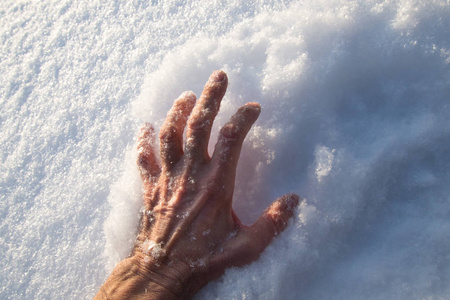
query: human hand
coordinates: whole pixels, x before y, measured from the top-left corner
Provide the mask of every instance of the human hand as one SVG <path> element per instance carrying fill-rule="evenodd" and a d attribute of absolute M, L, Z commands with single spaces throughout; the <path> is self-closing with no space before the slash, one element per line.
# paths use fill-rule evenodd
<path fill-rule="evenodd" d="M 138 164 L 143 182 L 144 204 L 140 229 L 132 255 L 117 265 L 97 296 L 151 299 L 189 299 L 206 283 L 221 276 L 226 268 L 248 264 L 256 259 L 278 233 L 284 230 L 299 201 L 298 195 L 288 194 L 276 200 L 251 227 L 242 225 L 232 208 L 232 202 L 237 164 L 244 138 L 260 114 L 260 106 L 256 103 L 248 103 L 240 108 L 221 130 L 211 158 L 207 150 L 212 125 L 227 87 L 227 75 L 222 71 L 216 71 L 211 76 L 197 102 L 192 92 L 185 92 L 176 100 L 159 133 L 161 166 L 159 165 L 154 144 L 154 129 L 148 123 L 142 128 L 138 140 Z M 186 125 L 186 141 L 183 148 L 183 133 Z"/>

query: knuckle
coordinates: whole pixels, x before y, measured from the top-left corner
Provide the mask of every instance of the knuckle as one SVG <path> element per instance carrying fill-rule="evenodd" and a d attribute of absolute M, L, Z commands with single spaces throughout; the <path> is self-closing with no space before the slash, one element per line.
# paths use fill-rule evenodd
<path fill-rule="evenodd" d="M 173 127 L 168 127 L 166 128 L 165 128 L 160 131 L 159 138 L 162 143 L 171 143 L 178 135 L 178 131 Z"/>
<path fill-rule="evenodd" d="M 147 167 L 149 163 L 149 160 L 151 160 L 152 156 L 153 153 L 151 148 L 150 148 L 143 147 L 138 149 L 138 153 L 137 162 L 138 166 Z"/>
<path fill-rule="evenodd" d="M 143 153 L 140 153 L 138 156 L 137 161 L 137 165 L 141 167 L 144 167 L 146 165 L 146 161 L 145 157 Z"/>
<path fill-rule="evenodd" d="M 225 125 L 222 128 L 220 132 L 223 137 L 228 141 L 234 141 L 239 140 L 240 136 L 241 136 L 241 132 L 240 128 L 237 124 L 233 123 L 229 123 Z"/>
<path fill-rule="evenodd" d="M 206 130 L 211 123 L 212 122 L 208 119 L 197 117 L 192 119 L 190 119 L 188 125 L 189 129 L 193 131 L 202 131 Z"/>

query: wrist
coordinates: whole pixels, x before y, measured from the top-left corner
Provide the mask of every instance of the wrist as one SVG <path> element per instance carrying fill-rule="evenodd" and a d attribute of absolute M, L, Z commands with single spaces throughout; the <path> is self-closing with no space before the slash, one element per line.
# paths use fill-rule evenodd
<path fill-rule="evenodd" d="M 194 289 L 194 280 L 189 268 L 179 268 L 183 266 L 175 263 L 158 262 L 152 261 L 147 255 L 137 252 L 132 256 L 121 261 L 115 268 L 94 299 L 126 299 L 130 298 L 137 299 L 190 299 L 200 287 Z"/>

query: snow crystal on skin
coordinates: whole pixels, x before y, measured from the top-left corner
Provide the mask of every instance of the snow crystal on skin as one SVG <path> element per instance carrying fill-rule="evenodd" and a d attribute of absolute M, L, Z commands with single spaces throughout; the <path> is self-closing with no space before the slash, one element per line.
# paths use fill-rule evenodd
<path fill-rule="evenodd" d="M 238 232 L 239 231 L 235 230 L 233 231 L 228 235 L 227 240 L 229 240 L 233 239 L 237 236 Z"/>
<path fill-rule="evenodd" d="M 141 212 L 142 215 L 146 214 L 145 215 L 147 216 L 148 220 L 150 223 L 154 221 L 155 219 L 155 214 L 152 210 L 148 210 L 144 207 L 142 207 L 140 212 Z"/>
<path fill-rule="evenodd" d="M 206 266 L 205 262 L 204 262 L 201 258 L 195 261 L 193 261 L 188 259 L 188 263 L 192 272 L 193 272 L 198 268 L 205 268 Z"/>
<path fill-rule="evenodd" d="M 186 139 L 186 144 L 185 142 L 186 148 L 191 148 L 195 145 L 193 144 L 194 142 L 194 138 L 192 137 L 190 137 Z M 189 152 L 187 152 L 186 155 L 189 155 Z"/>
<path fill-rule="evenodd" d="M 185 212 L 181 214 L 177 214 L 176 217 L 182 219 L 184 219 L 188 217 L 189 216 L 189 212 Z"/>
<path fill-rule="evenodd" d="M 193 234 L 190 238 L 191 242 L 193 242 L 197 240 L 197 239 Z"/>
<path fill-rule="evenodd" d="M 162 243 L 155 243 L 154 241 L 146 239 L 142 244 L 142 248 L 144 253 L 149 255 L 153 258 L 157 260 L 165 254 L 165 250 L 162 247 Z"/>
<path fill-rule="evenodd" d="M 174 120 L 166 125 L 171 126 L 180 121 L 180 119 L 185 123 L 189 115 L 185 115 L 183 111 L 182 107 L 178 107 L 180 106 L 179 100 L 180 101 L 182 99 L 184 103 L 180 105 L 186 106 L 189 106 L 194 104 L 196 98 L 195 94 L 191 91 L 186 91 L 181 94 L 177 99 L 174 106 L 168 111 L 167 116 L 172 115 L 170 116 L 174 116 Z"/>

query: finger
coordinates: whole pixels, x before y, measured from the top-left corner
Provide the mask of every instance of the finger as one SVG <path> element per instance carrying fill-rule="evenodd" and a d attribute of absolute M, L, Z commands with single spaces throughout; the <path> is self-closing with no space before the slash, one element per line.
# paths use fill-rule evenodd
<path fill-rule="evenodd" d="M 154 147 L 155 135 L 155 131 L 152 125 L 146 122 L 142 127 L 139 134 L 138 138 L 137 145 L 138 154 L 137 163 L 141 176 L 142 180 L 145 182 L 153 181 L 155 177 L 159 176 L 160 171 L 160 167 L 157 160 L 155 153 Z"/>
<path fill-rule="evenodd" d="M 260 217 L 255 224 L 242 230 L 234 240 L 230 240 L 229 244 L 223 254 L 217 256 L 216 263 L 220 265 L 233 266 L 240 266 L 248 264 L 256 260 L 264 250 L 270 243 L 274 237 L 283 231 L 287 227 L 289 219 L 293 216 L 294 212 L 300 201 L 299 195 L 291 194 L 287 194 L 277 199 Z"/>
<path fill-rule="evenodd" d="M 179 160 L 183 154 L 183 134 L 189 114 L 190 114 L 194 106 L 196 98 L 195 93 L 188 91 L 190 92 L 185 92 L 175 101 L 164 122 L 161 128 L 159 137 L 160 139 L 160 144 L 161 162 L 163 167 L 168 168 Z"/>
<path fill-rule="evenodd" d="M 186 136 L 187 137 L 185 150 L 187 158 L 191 160 L 205 160 L 209 159 L 207 150 L 210 134 L 214 119 L 219 110 L 221 101 L 225 93 L 228 81 L 225 72 L 218 70 L 213 73 L 206 84 L 200 98 L 197 102 L 188 121 Z"/>
<path fill-rule="evenodd" d="M 284 231 L 288 224 L 289 219 L 293 216 L 294 212 L 300 201 L 299 195 L 294 194 L 287 194 L 274 201 L 262 214 L 258 220 L 250 227 L 248 232 L 250 239 L 257 244 L 259 244 L 258 252 L 262 252 L 270 243 L 275 236 Z"/>
<path fill-rule="evenodd" d="M 261 110 L 259 103 L 248 103 L 243 106 L 232 116 L 230 120 L 220 131 L 219 137 L 214 152 L 212 159 L 212 163 L 217 166 L 217 173 L 220 178 L 216 179 L 226 186 L 226 190 L 233 190 L 235 179 L 236 170 L 243 142 L 252 125 L 257 119 Z"/>

